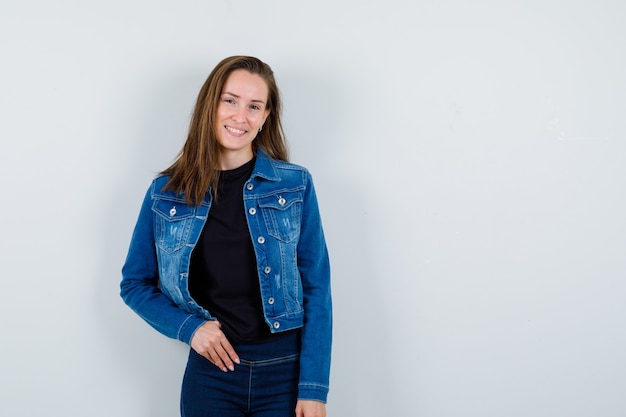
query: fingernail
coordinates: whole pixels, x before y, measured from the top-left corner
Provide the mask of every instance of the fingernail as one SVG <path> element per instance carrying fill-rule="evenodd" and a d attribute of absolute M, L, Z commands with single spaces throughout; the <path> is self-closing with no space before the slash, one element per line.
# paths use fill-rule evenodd
<path fill-rule="evenodd" d="M 239 358 L 235 358 L 237 359 L 234 359 L 234 361 L 236 364 L 240 364 L 240 362 Z"/>
<path fill-rule="evenodd" d="M 234 371 L 234 366 L 232 365 L 229 366 L 230 371 Z"/>

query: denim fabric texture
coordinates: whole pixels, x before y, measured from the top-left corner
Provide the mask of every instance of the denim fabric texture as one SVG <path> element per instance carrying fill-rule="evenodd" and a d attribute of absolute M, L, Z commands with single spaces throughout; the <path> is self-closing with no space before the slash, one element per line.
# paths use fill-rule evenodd
<path fill-rule="evenodd" d="M 297 386 L 299 371 L 299 333 L 295 333 L 283 338 L 264 343 L 235 346 L 241 358 L 241 362 L 233 372 L 223 372 L 193 350 L 190 352 L 181 391 L 181 417 L 294 417 L 298 391 Z"/>
<path fill-rule="evenodd" d="M 302 328 L 302 345 L 300 353 L 299 398 L 326 401 L 329 383 L 332 330 L 332 316 L 329 259 L 316 196 L 310 173 L 301 166 L 272 159 L 259 150 L 253 173 L 244 186 L 244 203 L 248 225 L 255 252 L 265 320 L 273 333 Z M 154 180 L 146 193 L 132 237 L 126 261 L 122 269 L 121 295 L 126 304 L 155 329 L 167 336 L 189 344 L 194 333 L 206 320 L 215 320 L 211 313 L 197 304 L 188 291 L 188 278 L 191 254 L 199 238 L 212 203 L 212 194 L 208 192 L 199 207 L 188 206 L 182 194 L 162 190 L 169 179 L 165 175 Z"/>

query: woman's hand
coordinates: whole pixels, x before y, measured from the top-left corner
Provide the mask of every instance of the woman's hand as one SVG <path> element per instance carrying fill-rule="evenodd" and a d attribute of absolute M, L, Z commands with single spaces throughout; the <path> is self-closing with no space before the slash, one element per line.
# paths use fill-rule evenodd
<path fill-rule="evenodd" d="M 232 346 L 221 330 L 221 324 L 217 321 L 207 321 L 196 330 L 191 340 L 191 346 L 196 352 L 209 360 L 213 364 L 225 372 L 229 370 L 234 372 L 234 364 L 240 364 L 239 358 Z"/>
<path fill-rule="evenodd" d="M 296 407 L 296 417 L 326 417 L 326 411 L 325 404 L 319 401 L 307 400 L 298 400 Z"/>

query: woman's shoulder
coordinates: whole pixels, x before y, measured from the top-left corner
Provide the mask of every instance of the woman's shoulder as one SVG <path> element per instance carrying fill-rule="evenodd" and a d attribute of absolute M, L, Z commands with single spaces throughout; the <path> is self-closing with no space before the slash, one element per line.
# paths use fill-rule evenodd
<path fill-rule="evenodd" d="M 277 169 L 281 169 L 293 171 L 306 172 L 308 173 L 308 169 L 305 166 L 291 162 L 279 160 L 272 160 L 274 164 L 274 165 Z"/>
<path fill-rule="evenodd" d="M 152 181 L 151 186 L 156 189 L 158 190 L 162 190 L 169 181 L 171 176 L 163 174 L 158 174 Z"/>
<path fill-rule="evenodd" d="M 262 150 L 259 150 L 257 157 L 258 166 L 262 167 L 266 164 L 270 165 L 274 171 L 280 170 L 291 171 L 296 171 L 309 174 L 307 168 L 301 165 L 295 163 L 273 158 L 266 153 Z"/>
<path fill-rule="evenodd" d="M 165 189 L 170 179 L 170 175 L 158 174 L 152 181 L 150 187 L 150 194 L 153 199 L 164 199 L 185 201 L 182 193 L 169 189 Z"/>

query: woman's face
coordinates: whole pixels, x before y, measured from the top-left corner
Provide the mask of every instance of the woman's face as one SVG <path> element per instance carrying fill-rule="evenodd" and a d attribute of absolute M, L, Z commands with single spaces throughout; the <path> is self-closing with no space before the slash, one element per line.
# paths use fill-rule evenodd
<path fill-rule="evenodd" d="M 267 107 L 268 93 L 268 88 L 264 80 L 259 75 L 251 73 L 245 70 L 235 70 L 229 75 L 222 89 L 217 109 L 215 129 L 217 133 L 217 140 L 219 145 L 221 169 L 233 169 L 249 161 L 253 156 L 252 143 L 269 114 Z"/>

